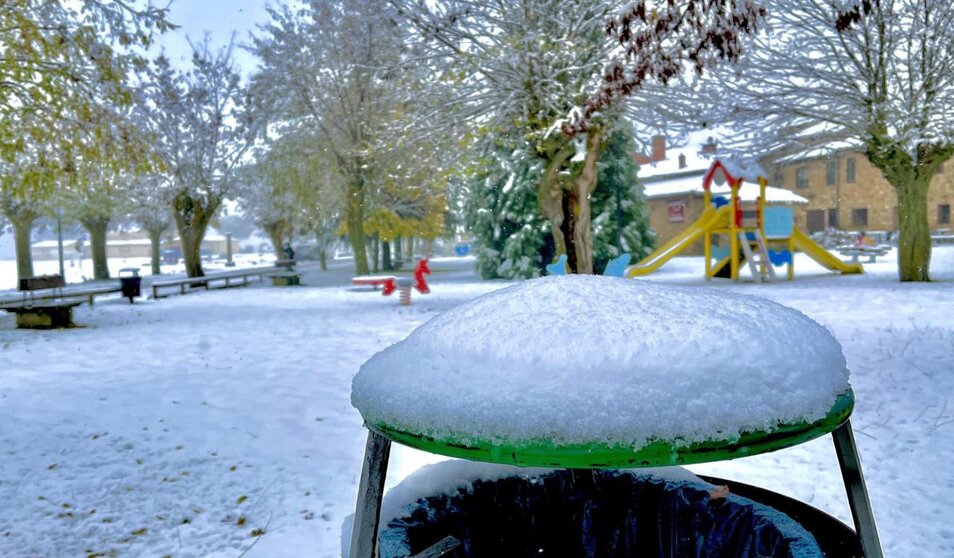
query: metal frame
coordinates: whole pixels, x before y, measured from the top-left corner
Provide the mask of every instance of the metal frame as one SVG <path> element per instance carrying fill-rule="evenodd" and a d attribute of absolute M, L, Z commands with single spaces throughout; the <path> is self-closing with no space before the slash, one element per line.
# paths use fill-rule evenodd
<path fill-rule="evenodd" d="M 372 430 L 369 430 L 358 492 L 351 539 L 350 558 L 376 558 L 381 508 L 392 440 Z M 861 466 L 860 460 L 849 419 L 831 432 L 855 527 L 855 532 L 859 538 L 864 558 L 884 558 Z"/>
<path fill-rule="evenodd" d="M 865 558 L 883 558 L 883 554 L 861 467 L 861 463 L 850 424 L 848 420 L 832 432 L 832 436 L 854 523 L 855 531 L 859 537 Z"/>
<path fill-rule="evenodd" d="M 384 487 L 389 459 L 391 444 L 391 440 L 369 429 L 359 486 L 351 539 L 350 558 L 375 558 L 377 554 L 378 532 Z"/>

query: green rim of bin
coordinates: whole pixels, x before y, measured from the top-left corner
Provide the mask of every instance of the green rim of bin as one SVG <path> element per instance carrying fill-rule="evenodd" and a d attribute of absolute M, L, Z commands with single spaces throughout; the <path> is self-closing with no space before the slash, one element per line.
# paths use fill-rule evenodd
<path fill-rule="evenodd" d="M 663 440 L 658 440 L 635 450 L 630 446 L 598 443 L 555 446 L 545 441 L 513 445 L 504 445 L 484 440 L 462 442 L 458 440 L 440 440 L 414 433 L 406 432 L 384 424 L 368 425 L 368 428 L 400 444 L 431 453 L 477 461 L 532 467 L 575 468 L 626 468 L 659 467 L 726 460 L 769 452 L 801 444 L 829 433 L 847 421 L 854 407 L 853 393 L 850 388 L 839 396 L 826 417 L 813 423 L 802 422 L 779 425 L 771 431 L 744 432 L 737 440 L 709 441 L 685 445 Z"/>

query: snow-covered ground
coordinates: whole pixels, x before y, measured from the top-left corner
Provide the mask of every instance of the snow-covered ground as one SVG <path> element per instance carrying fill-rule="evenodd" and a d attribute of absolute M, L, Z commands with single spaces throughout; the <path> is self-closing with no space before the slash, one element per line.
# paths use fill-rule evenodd
<path fill-rule="evenodd" d="M 303 288 L 257 286 L 128 303 L 116 296 L 78 307 L 74 318 L 83 328 L 48 332 L 15 330 L 12 315 L 0 316 L 0 556 L 237 557 L 259 557 L 338 556 L 341 521 L 353 511 L 365 434 L 358 413 L 349 405 L 351 378 L 365 360 L 440 312 L 508 283 L 480 282 L 469 270 L 472 259 L 432 261 L 432 295 L 415 294 L 412 307 L 399 307 L 395 298 L 349 287 L 350 262 L 335 262 L 327 273 L 307 266 Z M 713 288 L 759 295 L 798 309 L 829 328 L 844 347 L 857 399 L 853 424 L 887 556 L 954 556 L 954 396 L 954 247 L 934 251 L 932 284 L 899 284 L 892 256 L 868 267 L 866 276 L 834 276 L 799 258 L 795 282 L 771 285 L 712 283 Z M 691 467 L 696 472 L 733 478 L 793 495 L 848 521 L 850 517 L 831 442 L 825 438 L 795 448 L 741 460 Z M 649 280 L 703 286 L 700 258 L 679 258 Z M 395 447 L 389 474 L 389 487 L 437 457 Z"/>

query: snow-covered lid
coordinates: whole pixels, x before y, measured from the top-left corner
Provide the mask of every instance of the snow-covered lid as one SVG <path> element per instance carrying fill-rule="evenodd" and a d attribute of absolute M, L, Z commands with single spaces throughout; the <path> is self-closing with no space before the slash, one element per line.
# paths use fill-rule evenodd
<path fill-rule="evenodd" d="M 771 432 L 783 425 L 810 423 L 824 419 L 849 387 L 847 365 L 840 346 L 827 329 L 797 311 L 761 298 L 700 288 L 687 288 L 613 277 L 572 275 L 536 279 L 496 291 L 454 308 L 428 321 L 404 340 L 374 355 L 363 365 L 353 381 L 352 402 L 370 426 L 449 444 L 499 447 L 600 445 L 638 450 L 664 440 L 668 447 L 737 440 L 748 432 Z"/>

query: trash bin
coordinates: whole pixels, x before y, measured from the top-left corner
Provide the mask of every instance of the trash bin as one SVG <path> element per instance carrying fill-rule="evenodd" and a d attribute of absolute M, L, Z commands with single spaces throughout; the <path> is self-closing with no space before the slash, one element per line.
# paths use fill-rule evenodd
<path fill-rule="evenodd" d="M 505 556 L 555 556 L 575 558 L 609 558 L 638 556 L 642 558 L 720 557 L 773 558 L 821 558 L 825 555 L 812 535 L 790 517 L 768 506 L 731 494 L 726 497 L 712 497 L 712 485 L 701 482 L 675 481 L 611 470 L 557 470 L 538 477 L 512 476 L 490 481 L 475 481 L 469 490 L 459 490 L 456 494 L 427 497 L 404 509 L 404 516 L 390 520 L 380 533 L 380 558 L 400 558 L 420 552 L 449 535 L 462 542 L 452 555 L 456 558 L 485 558 Z"/>
<path fill-rule="evenodd" d="M 123 268 L 119 270 L 119 276 L 121 285 L 122 295 L 128 298 L 130 303 L 133 303 L 133 298 L 141 296 L 141 278 L 139 275 L 139 270 L 135 268 Z"/>

